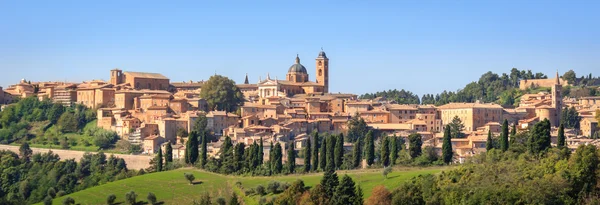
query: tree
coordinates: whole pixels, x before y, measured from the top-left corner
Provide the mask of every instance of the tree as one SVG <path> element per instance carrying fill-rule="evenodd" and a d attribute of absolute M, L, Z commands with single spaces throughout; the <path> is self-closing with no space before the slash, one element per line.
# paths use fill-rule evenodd
<path fill-rule="evenodd" d="M 562 77 L 562 79 L 567 81 L 570 84 L 576 85 L 577 81 L 576 79 L 577 79 L 576 73 L 572 70 L 568 70 L 570 71 L 565 72 Z"/>
<path fill-rule="evenodd" d="M 276 143 L 274 150 L 274 156 L 273 161 L 274 159 L 274 164 L 272 165 L 274 169 L 274 173 L 278 174 L 281 173 L 282 169 L 282 149 L 280 143 Z"/>
<path fill-rule="evenodd" d="M 586 193 L 590 193 L 595 187 L 597 183 L 597 172 L 599 163 L 599 158 L 596 145 L 580 145 L 575 152 L 573 157 L 570 160 L 569 164 L 574 177 L 572 184 L 573 188 L 573 194 L 579 194 L 581 198 Z"/>
<path fill-rule="evenodd" d="M 207 154 L 208 150 L 207 146 L 208 142 L 207 136 L 208 134 L 204 133 L 206 134 L 201 135 L 202 137 L 202 148 L 200 156 L 201 162 L 201 167 L 202 165 L 203 169 L 207 162 Z"/>
<path fill-rule="evenodd" d="M 135 205 L 137 201 L 136 198 L 137 198 L 137 194 L 133 191 L 129 191 L 131 192 L 126 193 L 125 197 L 126 201 L 126 203 L 131 205 Z"/>
<path fill-rule="evenodd" d="M 312 147 L 310 138 L 308 138 L 306 143 L 306 147 L 304 149 L 304 171 L 305 173 L 310 172 L 311 168 L 311 161 L 312 155 L 311 157 L 312 151 L 311 149 Z"/>
<path fill-rule="evenodd" d="M 334 158 L 335 166 L 336 168 L 340 168 L 343 162 L 344 150 L 344 137 L 343 133 L 340 133 L 337 138 L 335 148 Z"/>
<path fill-rule="evenodd" d="M 157 199 L 154 193 L 150 192 L 149 192 L 147 196 L 147 198 L 148 202 L 152 205 L 157 204 Z"/>
<path fill-rule="evenodd" d="M 186 144 L 186 152 L 187 162 L 190 164 L 195 164 L 198 158 L 198 132 L 194 131 L 192 131 L 189 138 L 187 143 Z"/>
<path fill-rule="evenodd" d="M 375 155 L 374 146 L 374 139 L 373 132 L 371 129 L 367 134 L 365 138 L 365 149 L 364 147 L 365 153 L 365 159 L 367 163 L 368 166 L 371 166 L 374 162 Z"/>
<path fill-rule="evenodd" d="M 57 197 L 56 196 L 56 190 L 52 187 L 50 187 L 47 191 L 47 195 L 53 198 Z"/>
<path fill-rule="evenodd" d="M 550 123 L 548 119 L 545 119 L 540 122 L 536 123 L 531 131 L 528 143 L 529 149 L 530 152 L 534 153 L 538 153 L 543 151 L 550 147 L 551 141 L 551 134 L 550 136 L 551 127 Z"/>
<path fill-rule="evenodd" d="M 494 144 L 492 135 L 491 130 L 488 130 L 488 135 L 486 143 L 486 151 L 489 151 L 494 148 Z"/>
<path fill-rule="evenodd" d="M 229 205 L 238 205 L 240 204 L 236 193 L 234 192 L 233 192 L 230 200 Z"/>
<path fill-rule="evenodd" d="M 78 121 L 75 117 L 73 113 L 69 112 L 64 112 L 59 118 L 57 122 L 58 128 L 59 126 L 59 130 L 64 133 L 70 133 L 75 132 L 77 131 L 79 126 Z"/>
<path fill-rule="evenodd" d="M 52 205 L 52 197 L 48 196 L 46 196 L 43 201 L 44 205 Z"/>
<path fill-rule="evenodd" d="M 171 143 L 167 143 L 165 150 L 165 154 L 164 159 L 165 159 L 165 163 L 168 164 L 173 162 L 172 149 Z"/>
<path fill-rule="evenodd" d="M 387 179 L 388 174 L 389 174 L 393 171 L 392 167 L 385 167 L 382 172 L 382 175 L 385 176 L 383 177 Z"/>
<path fill-rule="evenodd" d="M 579 129 L 580 127 L 580 123 L 581 117 L 577 111 L 574 107 L 570 107 L 570 108 L 564 108 L 561 114 L 561 122 L 564 124 L 565 128 L 574 129 Z"/>
<path fill-rule="evenodd" d="M 189 134 L 186 129 L 181 128 L 180 127 L 177 131 L 176 135 L 182 138 L 185 138 L 189 136 Z"/>
<path fill-rule="evenodd" d="M 64 107 L 62 104 L 56 103 L 52 105 L 52 106 L 48 112 L 47 115 L 47 119 L 51 122 L 49 123 L 55 124 L 57 123 L 60 117 L 63 113 L 64 111 Z"/>
<path fill-rule="evenodd" d="M 326 170 L 320 183 L 323 187 L 325 196 L 329 196 L 330 197 L 335 196 L 332 194 L 334 194 L 339 183 L 339 180 L 337 175 L 334 171 L 330 170 Z"/>
<path fill-rule="evenodd" d="M 319 153 L 318 155 L 319 149 L 319 136 L 318 132 L 314 131 L 313 134 L 313 138 L 314 142 L 312 150 L 312 164 L 311 162 L 312 167 L 312 171 L 317 171 L 319 164 Z"/>
<path fill-rule="evenodd" d="M 558 130 L 557 143 L 557 147 L 559 148 L 563 148 L 565 145 L 565 139 L 564 128 L 564 124 L 561 123 Z"/>
<path fill-rule="evenodd" d="M 413 159 L 421 155 L 422 149 L 422 137 L 421 135 L 417 133 L 413 133 L 408 136 L 409 142 L 409 153 L 411 157 Z"/>
<path fill-rule="evenodd" d="M 354 200 L 353 205 L 364 205 L 363 198 L 363 193 L 362 189 L 359 184 L 356 189 L 356 193 L 355 202 Z"/>
<path fill-rule="evenodd" d="M 356 113 L 348 122 L 348 142 L 353 142 L 357 141 L 362 140 L 369 130 L 366 121 L 357 114 Z"/>
<path fill-rule="evenodd" d="M 187 180 L 188 180 L 190 185 L 193 185 L 193 181 L 195 180 L 195 176 L 193 174 L 189 173 L 184 173 L 184 175 L 186 179 Z"/>
<path fill-rule="evenodd" d="M 259 165 L 262 165 L 264 161 L 264 154 L 263 139 L 261 135 L 260 137 L 259 148 L 258 157 L 259 155 L 258 161 L 259 159 Z"/>
<path fill-rule="evenodd" d="M 500 147 L 502 151 L 507 151 L 509 147 L 508 136 L 508 123 L 507 119 L 505 119 L 502 125 L 502 129 L 500 139 Z"/>
<path fill-rule="evenodd" d="M 327 138 L 326 136 L 322 138 L 321 146 L 320 151 L 321 149 L 320 158 L 320 162 L 319 166 L 321 170 L 326 170 L 327 158 Z"/>
<path fill-rule="evenodd" d="M 203 84 L 202 89 L 200 93 L 200 97 L 207 100 L 209 110 L 214 110 L 218 109 L 223 110 L 229 112 L 235 112 L 239 106 L 243 105 L 244 100 L 244 96 L 236 85 L 234 81 L 226 77 L 219 75 L 213 75 Z"/>
<path fill-rule="evenodd" d="M 114 204 L 116 199 L 116 195 L 112 194 L 111 194 L 107 196 L 107 201 L 106 199 L 107 205 L 112 205 Z"/>
<path fill-rule="evenodd" d="M 204 192 L 201 196 L 200 201 L 196 204 L 201 205 L 212 205 L 212 203 L 210 195 L 206 192 Z"/>
<path fill-rule="evenodd" d="M 390 142 L 389 137 L 385 136 L 387 137 L 383 137 L 383 141 L 381 147 L 381 161 L 384 167 L 386 167 L 390 165 Z"/>
<path fill-rule="evenodd" d="M 366 205 L 387 205 L 392 204 L 392 194 L 382 185 L 377 185 L 373 190 L 371 195 L 367 200 Z"/>
<path fill-rule="evenodd" d="M 452 120 L 450 124 L 449 123 L 451 130 L 451 138 L 462 138 L 463 136 L 464 125 L 463 124 L 461 120 L 458 116 L 455 116 Z"/>
<path fill-rule="evenodd" d="M 296 162 L 295 164 L 296 154 L 293 140 L 292 142 L 288 143 L 289 144 L 288 149 L 287 160 L 287 164 L 288 172 L 290 173 L 294 173 L 295 171 Z"/>
<path fill-rule="evenodd" d="M 331 170 L 335 170 L 335 153 L 336 139 L 335 135 L 331 135 L 333 136 L 329 136 L 327 142 L 327 156 L 326 169 Z"/>
<path fill-rule="evenodd" d="M 28 161 L 32 155 L 33 152 L 30 147 L 28 143 L 26 142 L 24 142 L 19 148 L 19 150 L 20 156 Z"/>
<path fill-rule="evenodd" d="M 241 170 L 243 168 L 244 162 L 244 155 L 245 147 L 244 143 L 240 143 L 242 142 L 238 143 L 234 146 L 234 153 L 233 157 L 234 157 L 233 161 L 234 165 L 234 170 L 237 171 Z M 250 166 L 252 162 L 247 162 L 248 166 Z"/>
<path fill-rule="evenodd" d="M 356 200 L 356 194 L 355 189 L 356 191 L 355 183 L 352 179 L 352 178 L 345 174 L 336 189 L 335 194 L 332 201 L 334 205 L 346 205 L 354 203 Z"/>
<path fill-rule="evenodd" d="M 442 158 L 444 162 L 444 163 L 448 164 L 452 162 L 453 154 L 452 146 L 450 129 L 450 125 L 447 125 L 445 130 L 444 131 L 443 141 L 442 148 Z"/>
<path fill-rule="evenodd" d="M 353 167 L 359 167 L 362 158 L 361 154 L 362 156 L 361 146 L 362 148 L 361 141 L 356 141 L 353 146 L 353 152 L 352 150 L 353 158 L 352 162 Z"/>
<path fill-rule="evenodd" d="M 163 164 L 162 149 L 163 148 L 159 147 L 157 156 L 156 157 L 157 166 L 156 171 L 159 172 L 163 171 Z"/>
<path fill-rule="evenodd" d="M 390 157 L 390 163 L 391 165 L 395 165 L 397 157 L 398 157 L 398 143 L 396 142 L 398 139 L 395 134 L 391 137 L 390 144 L 390 152 L 391 150 Z"/>
<path fill-rule="evenodd" d="M 222 145 L 221 144 L 220 157 L 221 161 L 222 159 L 221 169 L 221 173 L 229 174 L 235 171 L 235 167 L 234 150 L 232 142 L 230 137 L 226 136 L 224 141 Z"/>

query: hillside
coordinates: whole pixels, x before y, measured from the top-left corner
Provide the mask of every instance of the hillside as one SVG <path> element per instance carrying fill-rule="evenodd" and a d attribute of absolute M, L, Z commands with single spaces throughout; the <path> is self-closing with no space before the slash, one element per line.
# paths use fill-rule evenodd
<path fill-rule="evenodd" d="M 94 187 L 78 192 L 54 199 L 53 204 L 61 204 L 65 197 L 72 197 L 79 204 L 106 204 L 107 195 L 114 194 L 118 197 L 115 203 L 124 202 L 124 197 L 126 193 L 132 190 L 138 194 L 138 201 L 146 201 L 146 197 L 149 191 L 156 194 L 157 199 L 165 204 L 193 204 L 193 200 L 199 200 L 202 193 L 209 192 L 213 200 L 219 197 L 228 198 L 232 190 L 236 191 L 240 196 L 244 196 L 243 191 L 235 185 L 237 181 L 241 182 L 242 189 L 250 189 L 260 185 L 266 186 L 270 181 L 291 182 L 301 178 L 307 186 L 313 186 L 319 183 L 322 174 L 299 175 L 295 175 L 271 177 L 249 177 L 227 176 L 211 173 L 196 169 L 187 168 L 170 171 L 148 174 L 118 181 Z M 337 175 L 342 176 L 346 173 L 352 177 L 363 188 L 365 198 L 369 197 L 373 188 L 378 185 L 384 185 L 389 189 L 397 187 L 404 181 L 423 174 L 432 174 L 440 172 L 448 167 L 434 167 L 430 168 L 398 168 L 388 175 L 388 179 L 384 179 L 381 173 L 382 170 L 350 171 L 340 171 Z M 258 204 L 259 196 L 254 195 L 252 196 L 243 198 L 246 204 Z M 184 173 L 193 173 L 196 179 L 194 185 L 189 184 L 184 177 Z M 273 195 L 267 195 L 268 198 Z"/>

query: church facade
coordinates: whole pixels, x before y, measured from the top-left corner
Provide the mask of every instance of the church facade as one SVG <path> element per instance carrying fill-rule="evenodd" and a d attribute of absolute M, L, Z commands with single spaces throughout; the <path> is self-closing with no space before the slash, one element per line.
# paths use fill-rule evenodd
<path fill-rule="evenodd" d="M 329 92 L 329 60 L 324 51 L 321 51 L 316 59 L 316 81 L 309 81 L 309 76 L 307 70 L 300 62 L 300 58 L 297 56 L 293 65 L 291 65 L 287 72 L 285 80 L 272 79 L 268 74 L 266 80 L 259 79 L 257 86 L 257 93 L 260 98 L 277 97 L 287 97 L 299 94 L 320 94 Z"/>

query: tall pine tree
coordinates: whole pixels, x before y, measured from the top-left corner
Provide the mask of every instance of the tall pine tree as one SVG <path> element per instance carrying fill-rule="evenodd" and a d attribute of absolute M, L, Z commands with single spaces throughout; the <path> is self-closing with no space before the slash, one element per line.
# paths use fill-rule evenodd
<path fill-rule="evenodd" d="M 186 161 L 190 164 L 195 164 L 198 158 L 198 134 L 196 131 L 192 131 L 189 137 L 186 148 L 187 159 Z"/>
<path fill-rule="evenodd" d="M 321 149 L 319 167 L 322 171 L 326 170 L 327 158 L 327 136 L 324 136 L 322 139 L 321 146 L 320 151 Z"/>
<path fill-rule="evenodd" d="M 167 143 L 165 150 L 165 157 L 164 155 L 165 160 L 165 164 L 169 164 L 172 163 L 173 159 L 172 154 L 172 147 L 170 143 L 171 142 Z"/>
<path fill-rule="evenodd" d="M 365 138 L 365 157 L 367 165 L 370 166 L 374 163 L 375 154 L 374 145 L 374 140 L 373 131 L 371 130 L 370 129 Z"/>
<path fill-rule="evenodd" d="M 258 152 L 259 158 L 259 165 L 262 165 L 264 162 L 264 154 L 263 139 L 261 135 L 259 145 L 259 154 Z"/>
<path fill-rule="evenodd" d="M 295 169 L 296 163 L 295 164 L 296 154 L 293 140 L 292 142 L 289 143 L 287 157 L 287 168 L 289 173 L 295 173 Z"/>
<path fill-rule="evenodd" d="M 387 137 L 383 137 L 383 141 L 381 145 L 381 154 L 380 152 L 381 157 L 381 161 L 383 166 L 386 167 L 390 165 L 390 141 L 389 137 L 385 136 Z"/>
<path fill-rule="evenodd" d="M 336 137 L 337 136 L 333 135 L 329 137 L 328 138 L 327 143 L 328 141 L 327 148 L 327 160 L 326 169 L 329 170 L 335 170 L 335 155 Z"/>
<path fill-rule="evenodd" d="M 234 163 L 235 171 L 238 171 L 242 169 L 244 165 L 244 155 L 245 147 L 244 143 L 239 143 L 235 145 L 234 153 L 234 157 L 233 161 Z"/>
<path fill-rule="evenodd" d="M 336 141 L 335 152 L 335 158 L 334 156 L 335 165 L 336 169 L 339 169 L 341 166 L 343 162 L 344 148 L 344 136 L 343 134 L 339 134 Z"/>
<path fill-rule="evenodd" d="M 282 148 L 280 143 L 276 143 L 275 145 L 274 152 L 274 163 L 273 165 L 274 173 L 278 174 L 282 173 L 282 167 L 283 169 L 282 162 Z"/>
<path fill-rule="evenodd" d="M 442 148 L 442 156 L 444 163 L 448 164 L 453 161 L 452 160 L 453 156 L 451 138 L 451 129 L 449 125 L 447 125 L 445 130 L 444 132 Z"/>
<path fill-rule="evenodd" d="M 319 164 L 319 144 L 320 140 L 319 139 L 319 135 L 317 131 L 313 132 L 313 138 L 314 142 L 312 150 L 312 161 L 311 166 L 312 164 L 312 171 L 317 171 Z"/>
<path fill-rule="evenodd" d="M 494 144 L 491 131 L 490 129 L 488 132 L 488 135 L 486 143 L 486 151 L 489 151 L 494 148 Z"/>
<path fill-rule="evenodd" d="M 272 175 L 274 172 L 274 154 L 275 152 L 273 143 L 271 140 L 270 145 L 269 158 L 268 167 L 269 171 L 269 175 Z"/>
<path fill-rule="evenodd" d="M 208 143 L 207 136 L 209 134 L 205 133 L 203 134 L 202 135 L 202 147 L 200 157 L 201 163 L 201 167 L 205 168 L 204 167 L 206 164 L 208 159 L 207 158 L 207 151 L 208 153 L 207 146 Z"/>
<path fill-rule="evenodd" d="M 232 142 L 229 136 L 227 136 L 221 146 L 221 155 L 220 159 L 222 160 L 221 167 L 221 173 L 229 174 L 234 172 L 235 168 L 234 149 Z"/>
<path fill-rule="evenodd" d="M 349 205 L 353 204 L 356 200 L 356 190 L 355 183 L 352 179 L 352 178 L 345 174 L 337 187 L 334 196 L 336 196 L 332 198 L 332 204 L 335 205 Z"/>
<path fill-rule="evenodd" d="M 310 172 L 311 168 L 311 161 L 312 147 L 310 137 L 307 140 L 306 145 L 304 149 L 304 172 L 306 173 Z"/>
<path fill-rule="evenodd" d="M 157 166 L 156 167 L 156 171 L 159 172 L 163 171 L 163 160 L 162 149 L 159 145 L 158 153 L 156 157 Z"/>
<path fill-rule="evenodd" d="M 502 129 L 500 141 L 500 147 L 502 151 L 507 151 L 509 147 L 508 140 L 508 121 L 505 119 L 502 126 Z"/>
<path fill-rule="evenodd" d="M 362 159 L 362 152 L 361 148 L 362 148 L 361 140 L 357 140 L 354 144 L 352 152 L 353 156 L 352 165 L 355 169 L 356 168 L 360 166 L 360 163 Z"/>
<path fill-rule="evenodd" d="M 558 148 L 563 148 L 565 145 L 565 139 L 564 128 L 564 124 L 561 123 L 558 130 L 557 145 Z"/>
<path fill-rule="evenodd" d="M 398 156 L 398 145 L 397 140 L 398 140 L 395 134 L 391 137 L 390 144 L 390 152 L 391 150 L 390 157 L 390 163 L 391 165 L 395 165 L 395 162 Z"/>

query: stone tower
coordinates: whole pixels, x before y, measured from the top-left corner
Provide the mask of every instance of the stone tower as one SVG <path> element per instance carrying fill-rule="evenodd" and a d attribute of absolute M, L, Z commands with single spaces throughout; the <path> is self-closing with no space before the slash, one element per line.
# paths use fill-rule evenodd
<path fill-rule="evenodd" d="M 318 57 L 316 59 L 316 83 L 322 85 L 323 87 L 323 93 L 328 93 L 329 91 L 329 70 L 328 63 L 329 65 L 329 60 L 323 50 L 322 49 L 319 53 Z"/>
<path fill-rule="evenodd" d="M 552 95 L 552 107 L 554 108 L 555 112 L 553 116 L 554 118 L 551 122 L 553 126 L 559 126 L 562 112 L 563 105 L 562 100 L 562 85 L 560 84 L 560 80 L 558 72 L 556 74 L 556 80 L 554 84 L 552 86 L 552 91 L 551 89 Z"/>
<path fill-rule="evenodd" d="M 111 71 L 110 83 L 114 85 L 122 84 L 123 82 L 123 77 L 122 70 L 116 68 L 112 70 Z"/>

